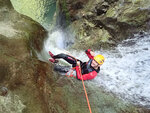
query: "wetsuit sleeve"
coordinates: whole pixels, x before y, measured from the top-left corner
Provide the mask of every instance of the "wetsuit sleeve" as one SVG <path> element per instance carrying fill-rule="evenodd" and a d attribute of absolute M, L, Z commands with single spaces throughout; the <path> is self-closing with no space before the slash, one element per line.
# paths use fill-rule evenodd
<path fill-rule="evenodd" d="M 78 66 L 76 66 L 76 69 L 77 79 L 82 80 L 83 77 L 83 80 L 89 80 L 93 79 L 97 76 L 97 72 L 95 71 L 89 72 L 91 73 L 81 75 L 80 67 Z M 81 76 L 82 76 L 82 77 L 81 78 Z"/>
<path fill-rule="evenodd" d="M 85 52 L 89 58 L 90 59 L 94 59 L 94 55 L 93 57 L 90 53 L 91 49 L 87 49 Z"/>

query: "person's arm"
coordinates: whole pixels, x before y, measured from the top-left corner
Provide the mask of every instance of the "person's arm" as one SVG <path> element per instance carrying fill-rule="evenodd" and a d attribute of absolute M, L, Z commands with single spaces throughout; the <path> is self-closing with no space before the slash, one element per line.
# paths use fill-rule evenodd
<path fill-rule="evenodd" d="M 89 58 L 90 59 L 94 59 L 95 52 L 94 54 L 93 50 L 92 52 L 91 49 L 87 49 L 85 52 Z"/>
<path fill-rule="evenodd" d="M 82 80 L 83 77 L 83 80 L 89 80 L 93 79 L 97 76 L 97 72 L 95 71 L 93 71 L 87 74 L 83 74 L 82 76 L 80 69 L 80 66 L 76 66 L 76 69 L 77 79 Z"/>

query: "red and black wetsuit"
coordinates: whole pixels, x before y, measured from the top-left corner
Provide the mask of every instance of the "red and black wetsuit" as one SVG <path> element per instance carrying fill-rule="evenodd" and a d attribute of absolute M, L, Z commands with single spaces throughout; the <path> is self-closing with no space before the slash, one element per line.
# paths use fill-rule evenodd
<path fill-rule="evenodd" d="M 66 54 L 61 53 L 63 54 L 54 55 L 53 58 L 56 59 L 62 58 L 68 62 L 68 63 L 72 64 L 72 67 L 76 67 L 76 69 L 77 79 L 82 80 L 83 77 L 83 80 L 89 80 L 94 79 L 97 75 L 97 74 L 100 70 L 100 69 L 99 67 L 96 71 L 91 65 L 91 63 L 94 57 L 94 55 L 93 57 L 90 53 L 91 50 L 89 49 L 85 51 L 88 57 L 89 57 L 89 61 L 87 62 L 83 62 L 77 59 L 77 60 L 71 56 Z M 76 64 L 77 62 L 75 61 L 80 61 L 80 64 L 82 65 L 78 66 Z M 81 66 L 81 70 L 80 72 L 80 68 Z"/>

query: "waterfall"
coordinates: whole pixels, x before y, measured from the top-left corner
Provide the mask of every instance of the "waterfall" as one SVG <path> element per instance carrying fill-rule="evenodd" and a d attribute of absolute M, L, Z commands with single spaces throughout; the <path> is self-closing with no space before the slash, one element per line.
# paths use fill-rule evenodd
<path fill-rule="evenodd" d="M 91 82 L 100 87 L 104 87 L 104 89 L 117 95 L 121 98 L 125 100 L 127 100 L 135 104 L 143 106 L 150 108 L 150 88 L 149 86 L 150 80 L 150 34 L 148 33 L 140 33 L 138 34 L 133 35 L 135 36 L 129 38 L 129 39 L 125 40 L 120 44 L 113 50 L 107 51 L 97 51 L 94 53 L 99 54 L 103 54 L 106 59 L 105 63 L 101 66 L 101 70 L 97 77 L 93 80 L 88 83 L 90 83 Z M 48 50 L 52 51 L 54 54 L 63 53 L 61 52 L 66 53 L 65 49 L 66 49 L 65 43 L 66 44 L 67 42 L 65 41 L 69 39 L 63 30 L 59 29 L 58 29 L 53 31 L 53 32 L 49 34 L 49 38 L 44 41 L 44 45 L 43 50 L 47 55 L 43 56 L 42 52 L 39 56 L 39 58 L 47 60 L 50 56 L 48 54 Z M 87 61 L 88 57 L 85 55 L 84 51 L 77 51 L 73 50 L 69 52 L 77 58 L 82 60 L 83 61 Z"/>
<path fill-rule="evenodd" d="M 144 106 L 150 108 L 150 89 L 149 85 L 150 81 L 150 34 L 146 33 L 142 34 L 136 34 L 131 38 L 124 41 L 116 47 L 116 49 L 112 51 L 104 52 L 104 56 L 106 57 L 106 60 L 102 67 L 101 73 L 97 79 L 95 79 L 97 85 L 99 86 L 103 86 L 106 90 L 114 93 L 120 97 L 124 99 L 132 102 L 136 104 Z"/>
<path fill-rule="evenodd" d="M 66 49 L 74 43 L 74 35 L 71 34 L 73 33 L 69 32 L 71 31 L 67 29 L 63 29 L 60 27 L 61 28 L 57 28 L 50 32 L 49 31 L 49 35 L 48 38 L 44 40 L 44 45 L 42 51 L 39 53 L 37 53 L 38 58 L 43 61 L 48 62 L 48 59 L 50 58 L 50 54 L 49 56 L 48 51 L 50 51 L 54 54 L 65 53 L 67 53 Z"/>

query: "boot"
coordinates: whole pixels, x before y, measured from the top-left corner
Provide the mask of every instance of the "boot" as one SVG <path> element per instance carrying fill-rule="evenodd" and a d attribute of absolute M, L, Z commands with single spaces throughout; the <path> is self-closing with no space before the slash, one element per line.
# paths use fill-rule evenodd
<path fill-rule="evenodd" d="M 49 54 L 53 59 L 54 55 L 55 54 L 52 54 L 49 50 Z"/>

